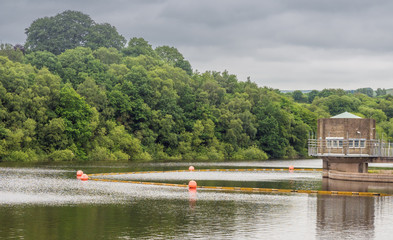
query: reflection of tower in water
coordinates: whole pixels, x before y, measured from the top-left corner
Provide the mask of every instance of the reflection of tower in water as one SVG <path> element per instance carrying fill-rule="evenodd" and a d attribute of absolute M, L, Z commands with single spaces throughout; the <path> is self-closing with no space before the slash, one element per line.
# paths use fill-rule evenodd
<path fill-rule="evenodd" d="M 375 203 L 375 198 L 371 197 L 349 196 L 327 195 L 317 195 L 317 235 L 319 239 L 370 239 L 374 238 L 374 225 Z"/>
<path fill-rule="evenodd" d="M 329 191 L 338 191 L 361 192 L 375 192 L 380 193 L 393 194 L 393 183 L 370 182 L 350 181 L 337 180 L 333 179 L 323 178 L 322 181 L 322 190 Z"/>

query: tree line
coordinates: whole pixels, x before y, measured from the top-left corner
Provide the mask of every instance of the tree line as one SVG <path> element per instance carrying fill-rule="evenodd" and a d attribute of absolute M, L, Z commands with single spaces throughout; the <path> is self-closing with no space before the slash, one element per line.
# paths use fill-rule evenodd
<path fill-rule="evenodd" d="M 313 90 L 307 93 L 305 93 L 299 90 L 284 94 L 291 98 L 296 102 L 300 104 L 304 107 L 317 114 L 318 118 L 324 118 L 336 115 L 346 111 L 353 113 L 358 116 L 365 118 L 370 118 L 375 119 L 377 124 L 376 129 L 378 138 L 388 141 L 393 141 L 393 97 L 391 94 L 387 94 L 387 90 L 379 88 L 375 91 L 370 88 L 359 88 L 359 89 L 347 91 L 342 89 L 324 89 L 321 91 Z"/>
<path fill-rule="evenodd" d="M 168 46 L 152 47 L 144 38 L 131 38 L 128 42 L 109 24 L 97 24 L 88 15 L 73 11 L 66 11 L 55 16 L 37 19 L 26 29 L 27 39 L 24 45 L 1 44 L 0 52 L 0 161 L 69 161 L 74 160 L 97 161 L 103 160 L 116 161 L 175 161 L 264 160 L 270 158 L 291 158 L 307 156 L 307 140 L 309 132 L 316 130 L 316 122 L 319 117 L 328 117 L 344 111 L 359 113 L 363 116 L 376 118 L 379 130 L 393 138 L 393 112 L 392 97 L 388 95 L 370 97 L 362 93 L 349 93 L 339 89 L 327 89 L 297 96 L 298 92 L 284 94 L 277 90 L 259 86 L 250 80 L 239 82 L 236 76 L 227 72 L 208 71 L 203 73 L 193 71 L 191 65 L 176 48 Z"/>

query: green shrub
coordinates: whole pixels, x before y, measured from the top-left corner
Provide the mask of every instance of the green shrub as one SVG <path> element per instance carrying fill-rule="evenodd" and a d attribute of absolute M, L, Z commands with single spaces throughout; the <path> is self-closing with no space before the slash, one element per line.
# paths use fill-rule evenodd
<path fill-rule="evenodd" d="M 27 160 L 24 161 L 35 162 L 39 161 L 39 157 L 36 152 L 35 150 L 31 149 L 27 149 L 25 152 L 28 156 Z"/>
<path fill-rule="evenodd" d="M 146 161 L 151 161 L 152 159 L 151 155 L 150 154 L 146 152 L 141 152 L 143 153 L 140 153 L 134 157 L 135 160 L 139 161 L 148 162 Z"/>
<path fill-rule="evenodd" d="M 284 158 L 288 158 L 290 159 L 297 158 L 298 156 L 298 154 L 295 149 L 291 146 L 287 146 L 285 150 L 285 154 Z"/>
<path fill-rule="evenodd" d="M 233 155 L 232 159 L 235 160 L 264 160 L 268 159 L 268 157 L 266 153 L 262 150 L 256 147 L 256 146 L 252 146 L 246 149 L 241 149 Z"/>
<path fill-rule="evenodd" d="M 209 159 L 207 155 L 205 154 L 199 153 L 201 154 L 196 154 L 194 160 L 199 161 L 208 161 Z"/>
<path fill-rule="evenodd" d="M 29 157 L 30 156 L 26 153 L 22 151 L 12 151 L 9 155 L 4 158 L 4 161 L 15 162 L 20 162 L 27 161 Z"/>
<path fill-rule="evenodd" d="M 125 153 L 120 150 L 116 151 L 113 154 L 119 162 L 120 161 L 127 161 L 131 158 L 130 157 L 129 155 Z"/>
<path fill-rule="evenodd" d="M 226 159 L 225 158 L 224 153 L 216 150 L 217 149 L 211 148 L 206 154 L 208 160 L 218 161 L 222 161 Z"/>
<path fill-rule="evenodd" d="M 68 149 L 64 150 L 56 150 L 48 155 L 48 160 L 53 161 L 71 161 L 73 160 L 75 156 L 73 152 L 71 150 Z"/>
<path fill-rule="evenodd" d="M 117 159 L 115 155 L 110 152 L 110 150 L 104 147 L 96 147 L 89 153 L 88 158 L 91 161 L 116 161 Z"/>

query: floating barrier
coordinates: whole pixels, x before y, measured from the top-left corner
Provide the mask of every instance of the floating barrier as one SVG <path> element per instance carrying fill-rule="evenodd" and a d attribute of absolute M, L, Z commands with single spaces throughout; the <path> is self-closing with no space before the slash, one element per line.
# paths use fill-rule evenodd
<path fill-rule="evenodd" d="M 390 194 L 371 192 L 362 192 L 340 191 L 309 190 L 293 189 L 285 189 L 263 188 L 232 187 L 214 186 L 198 186 L 198 188 L 208 190 L 212 190 L 240 192 L 265 193 L 298 193 L 309 194 L 332 195 L 359 196 L 366 196 L 370 197 L 381 196 L 379 197 L 388 196 L 393 196 Z M 112 182 L 129 183 L 138 184 L 155 185 L 162 186 L 179 187 L 183 188 L 187 187 L 190 189 L 196 189 L 197 184 L 194 180 L 190 181 L 188 185 L 184 184 L 175 184 L 155 182 L 150 182 L 119 180 L 103 178 L 100 178 L 100 176 L 107 176 L 129 174 L 141 174 L 158 173 L 181 172 L 189 172 L 186 170 L 171 170 L 169 171 L 155 171 L 135 172 L 107 173 L 89 174 L 90 179 L 94 181 Z M 267 169 L 205 169 L 195 170 L 198 172 L 223 172 L 229 171 L 233 172 L 240 171 L 238 172 L 251 171 L 283 171 L 287 169 Z M 322 169 L 294 169 L 290 171 L 314 171 L 322 171 Z"/>

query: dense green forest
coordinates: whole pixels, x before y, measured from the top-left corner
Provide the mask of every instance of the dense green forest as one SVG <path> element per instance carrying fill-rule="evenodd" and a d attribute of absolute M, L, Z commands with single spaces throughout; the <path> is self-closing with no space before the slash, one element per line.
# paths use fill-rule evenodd
<path fill-rule="evenodd" d="M 192 70 L 192 66 L 176 48 L 168 46 L 152 47 L 144 38 L 132 38 L 127 42 L 111 24 L 97 24 L 88 15 L 73 11 L 66 11 L 53 17 L 46 17 L 35 20 L 26 31 L 27 38 L 25 45 L 1 44 L 0 52 L 0 161 L 60 161 L 83 160 L 143 161 L 174 160 L 184 161 L 261 160 L 269 158 L 294 158 L 307 156 L 307 140 L 310 132 L 315 131 L 318 117 L 327 117 L 348 111 L 364 117 L 376 118 L 380 135 L 393 139 L 393 97 L 384 90 L 360 89 L 350 92 L 339 89 L 325 89 L 321 91 L 282 93 L 278 90 L 258 86 L 249 79 L 241 81 L 227 71 L 221 72 L 210 71 L 202 73 Z"/>

